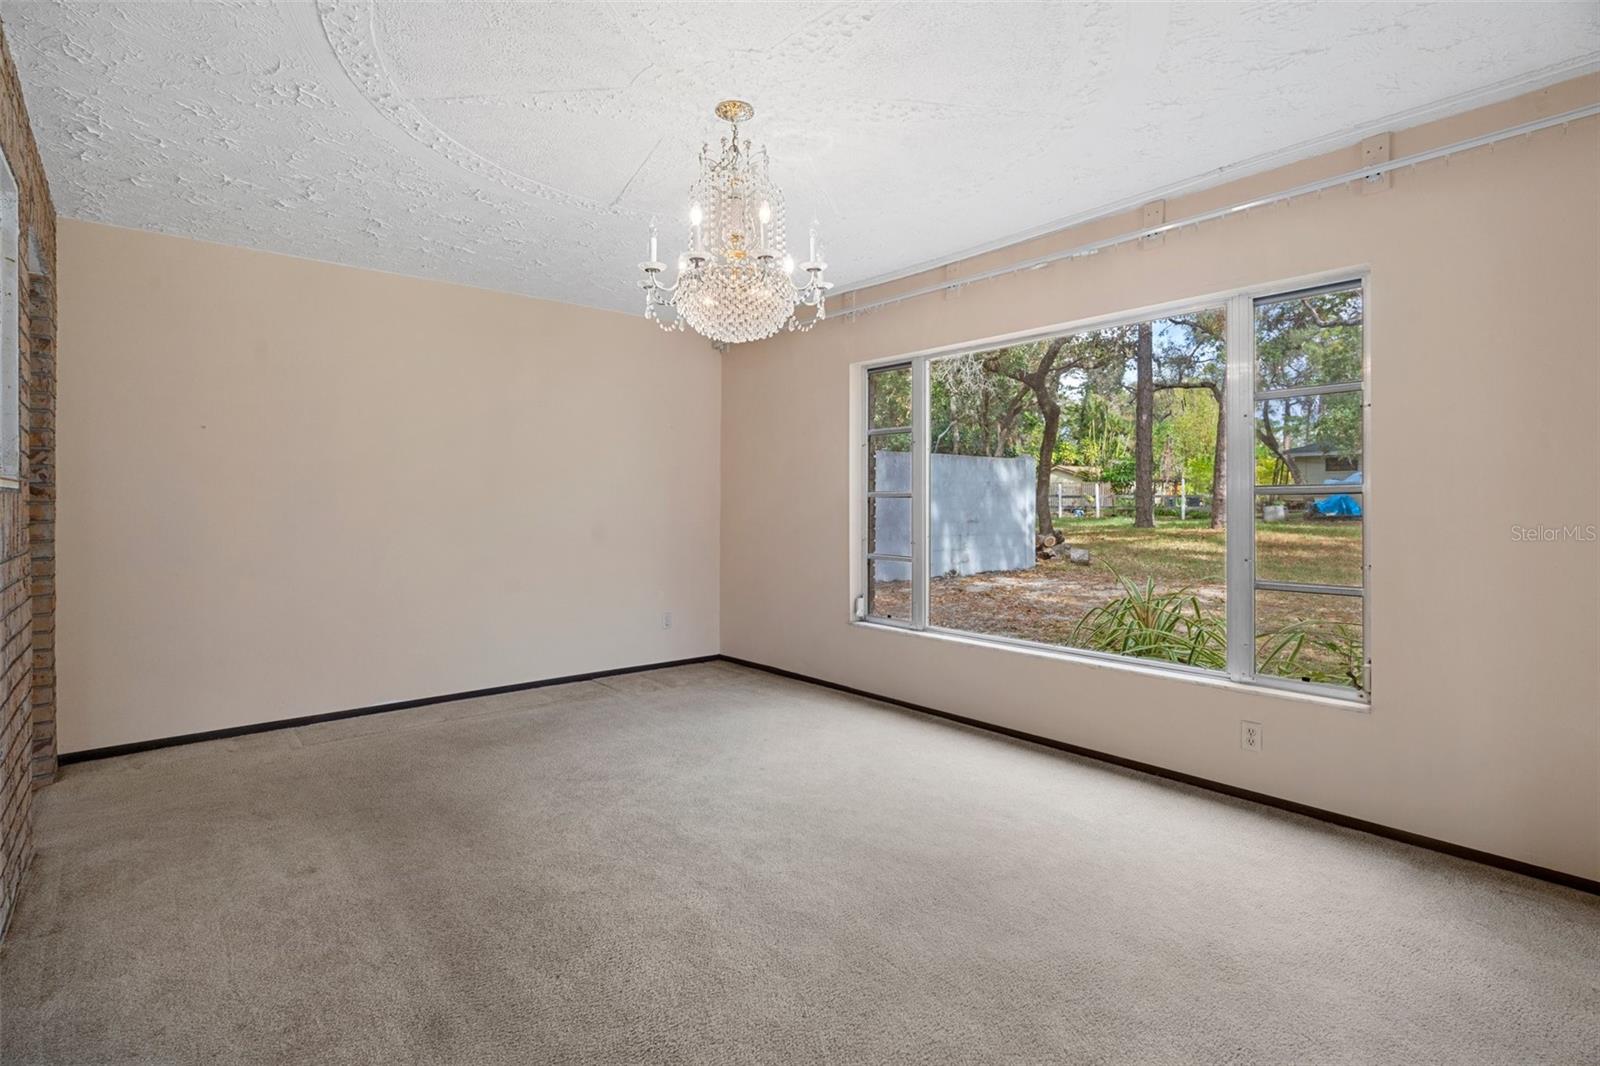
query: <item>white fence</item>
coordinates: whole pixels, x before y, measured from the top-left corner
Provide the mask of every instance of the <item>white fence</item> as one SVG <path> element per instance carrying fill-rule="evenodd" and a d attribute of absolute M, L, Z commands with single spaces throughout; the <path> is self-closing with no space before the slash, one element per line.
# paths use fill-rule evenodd
<path fill-rule="evenodd" d="M 929 456 L 929 574 L 935 576 L 1026 569 L 1035 565 L 1035 461 L 1032 457 L 1004 458 L 937 454 Z M 879 500 L 876 515 L 875 550 L 889 554 L 910 554 L 909 507 L 883 505 L 908 501 Z M 881 451 L 875 455 L 879 479 L 888 484 L 910 484 L 909 453 Z M 879 578 L 892 581 L 909 579 L 909 565 L 882 560 L 875 566 Z"/>

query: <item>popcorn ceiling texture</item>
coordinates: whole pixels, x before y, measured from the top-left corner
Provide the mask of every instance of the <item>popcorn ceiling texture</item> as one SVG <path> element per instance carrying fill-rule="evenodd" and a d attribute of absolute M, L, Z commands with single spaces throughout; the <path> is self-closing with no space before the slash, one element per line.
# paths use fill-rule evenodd
<path fill-rule="evenodd" d="M 1544 4 L 1534 19 L 1519 5 L 931 5 L 891 4 L 611 5 L 409 4 L 324 1 L 314 4 L 29 4 L 6 7 L 6 22 L 61 209 L 66 216 L 627 311 L 640 306 L 633 279 L 649 217 L 662 217 L 665 255 L 681 248 L 684 199 L 700 142 L 719 133 L 709 109 L 722 96 L 742 95 L 758 106 L 751 134 L 769 145 L 796 222 L 820 215 L 835 280 L 844 285 L 949 257 L 987 242 L 1143 200 L 1175 187 L 1349 143 L 1364 133 L 1517 92 L 1592 68 L 1600 54 L 1600 6 Z"/>

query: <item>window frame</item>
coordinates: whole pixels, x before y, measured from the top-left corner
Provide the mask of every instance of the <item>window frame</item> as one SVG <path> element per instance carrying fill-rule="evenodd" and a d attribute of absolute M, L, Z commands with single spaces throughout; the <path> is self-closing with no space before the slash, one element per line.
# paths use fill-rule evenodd
<path fill-rule="evenodd" d="M 1372 496 L 1371 269 L 1365 265 L 1230 289 L 1211 294 L 854 363 L 851 425 L 856 427 L 858 454 L 852 466 L 852 623 L 938 636 L 1044 654 L 1065 660 L 1116 666 L 1196 681 L 1221 682 L 1321 698 L 1353 710 L 1370 711 L 1372 688 L 1372 552 L 1366 526 Z M 1361 383 L 1310 387 L 1306 393 L 1360 392 L 1362 409 L 1362 637 L 1366 685 L 1363 690 L 1255 672 L 1255 463 L 1227 463 L 1226 617 L 1229 636 L 1226 671 L 930 625 L 927 618 L 929 579 L 927 567 L 929 396 L 929 363 L 1060 335 L 1115 327 L 1218 308 L 1226 310 L 1226 407 L 1229 456 L 1255 454 L 1256 383 L 1255 301 L 1356 285 L 1362 292 Z M 868 480 L 872 437 L 887 432 L 871 428 L 867 378 L 871 372 L 909 367 L 911 374 L 911 617 L 904 621 L 868 615 L 870 583 Z M 1235 633 L 1251 634 L 1246 640 L 1232 639 Z M 1284 390 L 1265 390 L 1279 398 Z"/>
<path fill-rule="evenodd" d="M 926 621 L 925 603 L 919 605 L 919 597 L 925 601 L 925 583 L 919 581 L 918 546 L 925 544 L 926 508 L 917 506 L 917 501 L 926 499 L 925 490 L 919 491 L 919 467 L 926 467 L 926 457 L 918 457 L 927 432 L 919 431 L 917 412 L 926 408 L 925 397 L 919 401 L 916 388 L 919 377 L 925 382 L 926 374 L 919 374 L 913 360 L 898 360 L 862 368 L 862 401 L 859 406 L 862 434 L 861 506 L 863 516 L 861 618 L 874 623 L 902 628 L 919 628 L 918 620 Z M 871 614 L 872 593 L 871 582 L 873 561 L 907 563 L 911 574 L 911 608 L 909 619 L 899 619 Z M 909 371 L 911 380 L 910 399 L 912 419 L 910 426 L 873 427 L 870 376 L 875 373 L 894 373 L 902 370 Z M 872 552 L 870 539 L 871 503 L 880 499 L 905 499 L 911 514 L 910 554 Z M 910 439 L 910 468 L 906 491 L 872 489 L 873 438 L 907 434 Z M 922 516 L 919 530 L 919 510 Z"/>
<path fill-rule="evenodd" d="M 20 191 L 8 160 L 0 152 L 0 491 L 18 491 L 21 487 L 23 446 L 21 420 L 23 389 L 21 358 L 21 318 L 23 310 L 21 290 L 21 230 Z"/>

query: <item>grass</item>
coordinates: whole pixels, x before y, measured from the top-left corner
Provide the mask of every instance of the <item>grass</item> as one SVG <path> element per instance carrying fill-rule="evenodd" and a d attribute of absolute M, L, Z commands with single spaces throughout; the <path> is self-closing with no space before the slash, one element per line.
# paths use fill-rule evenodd
<path fill-rule="evenodd" d="M 1088 548 L 1095 568 L 1103 566 L 1118 573 L 1141 580 L 1149 578 L 1162 588 L 1201 584 L 1223 584 L 1225 577 L 1225 531 L 1209 529 L 1206 519 L 1158 519 L 1155 529 L 1135 529 L 1131 516 L 1102 518 L 1057 518 L 1055 525 L 1071 546 Z"/>
<path fill-rule="evenodd" d="M 1142 581 L 1147 578 L 1163 589 L 1225 583 L 1225 530 L 1209 528 L 1207 519 L 1158 518 L 1155 529 L 1135 529 L 1130 517 L 1057 519 L 1055 525 L 1072 546 L 1088 548 L 1095 565 L 1103 564 L 1116 572 Z M 1318 584 L 1351 585 L 1360 584 L 1362 554 L 1361 523 L 1336 521 L 1316 522 L 1296 521 L 1260 525 L 1257 534 L 1258 572 L 1262 579 Z"/>

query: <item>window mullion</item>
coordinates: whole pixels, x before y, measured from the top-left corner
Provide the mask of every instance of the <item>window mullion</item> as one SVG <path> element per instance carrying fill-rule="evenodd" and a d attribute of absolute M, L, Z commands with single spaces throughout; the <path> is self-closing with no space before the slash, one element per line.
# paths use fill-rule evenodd
<path fill-rule="evenodd" d="M 1331 486 L 1327 484 L 1259 484 L 1251 487 L 1250 491 L 1259 496 L 1325 496 L 1336 493 L 1359 496 L 1363 495 L 1364 485 L 1358 484 Z"/>
<path fill-rule="evenodd" d="M 929 584 L 928 565 L 928 499 L 928 453 L 930 437 L 929 398 L 929 362 L 927 358 L 919 358 L 912 363 L 912 468 L 911 472 L 912 514 L 912 626 L 917 629 L 927 629 Z"/>
<path fill-rule="evenodd" d="M 1346 381 L 1307 386 L 1291 387 L 1257 391 L 1256 402 L 1278 399 L 1293 399 L 1350 393 L 1359 393 L 1363 391 L 1363 383 L 1359 381 Z"/>
<path fill-rule="evenodd" d="M 859 529 L 859 540 L 855 548 L 855 557 L 859 567 L 858 580 L 854 583 L 851 617 L 856 620 L 866 619 L 870 614 L 872 571 L 870 556 L 871 491 L 867 487 L 872 484 L 871 380 L 872 370 L 864 367 L 859 373 L 860 407 L 856 413 L 862 433 L 857 461 L 862 491 L 853 502 Z"/>
<path fill-rule="evenodd" d="M 1254 452 L 1255 360 L 1253 300 L 1246 296 L 1231 297 L 1227 308 L 1226 381 L 1227 433 L 1225 461 L 1227 659 L 1229 676 L 1238 681 L 1250 680 L 1254 673 Z"/>

